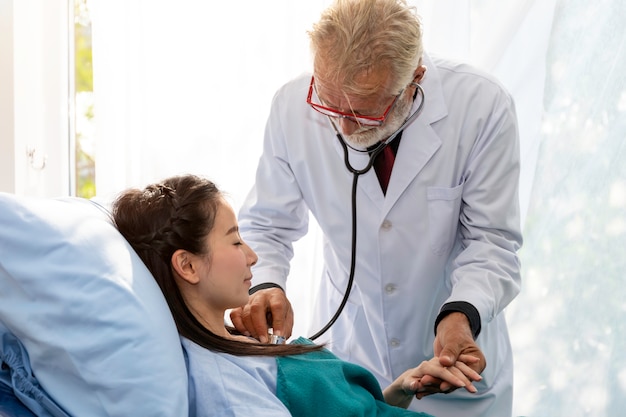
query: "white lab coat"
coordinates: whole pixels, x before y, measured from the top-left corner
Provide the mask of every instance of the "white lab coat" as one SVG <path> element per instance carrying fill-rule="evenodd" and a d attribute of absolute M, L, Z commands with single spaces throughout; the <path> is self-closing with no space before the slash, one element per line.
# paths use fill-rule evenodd
<path fill-rule="evenodd" d="M 480 312 L 482 330 L 477 340 L 488 361 L 477 395 L 462 390 L 413 401 L 412 408 L 443 417 L 459 416 L 504 417 L 511 415 L 513 367 L 512 356 L 503 310 L 520 291 L 520 265 L 516 253 L 522 244 L 518 199 L 519 149 L 517 125 L 513 100 L 494 79 L 468 66 L 424 56 L 427 73 L 422 83 L 426 102 L 420 115 L 403 133 L 386 196 L 382 193 L 374 169 L 358 178 L 357 205 L 357 260 L 354 286 L 345 309 L 334 326 L 316 341 L 326 341 L 334 354 L 372 370 L 384 388 L 402 372 L 433 356 L 434 322 L 441 306 L 448 301 L 467 301 Z M 351 194 L 353 175 L 345 168 L 343 151 L 328 120 L 305 103 L 311 74 L 287 82 L 275 95 L 266 128 L 263 152 L 258 165 L 256 182 L 239 214 L 242 237 L 259 254 L 259 261 L 253 270 L 255 284 L 274 281 L 285 289 L 293 243 L 307 232 L 309 211 L 315 217 L 324 235 L 324 269 L 314 315 L 313 332 L 326 324 L 339 305 L 347 285 L 351 251 Z M 350 160 L 357 169 L 366 165 L 369 156 L 350 151 Z"/>

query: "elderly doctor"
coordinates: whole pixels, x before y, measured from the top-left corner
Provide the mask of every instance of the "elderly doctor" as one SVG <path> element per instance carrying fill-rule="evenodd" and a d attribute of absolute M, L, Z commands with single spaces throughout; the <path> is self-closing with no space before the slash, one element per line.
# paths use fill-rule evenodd
<path fill-rule="evenodd" d="M 336 355 L 370 369 L 384 387 L 405 370 L 436 355 L 444 366 L 454 363 L 461 353 L 477 356 L 481 361 L 470 365 L 484 376 L 475 395 L 454 388 L 433 378 L 425 378 L 419 394 L 419 409 L 439 417 L 465 416 L 504 417 L 512 415 L 513 358 L 503 311 L 520 290 L 520 267 L 517 252 L 521 245 L 518 199 L 519 149 L 516 116 L 512 98 L 495 79 L 469 66 L 431 57 L 423 52 L 420 23 L 413 9 L 400 0 L 337 0 L 324 12 L 309 34 L 314 58 L 313 74 L 304 75 L 285 84 L 274 96 L 255 184 L 239 214 L 242 238 L 259 254 L 249 304 L 230 313 L 233 323 L 241 331 L 265 341 L 270 324 L 276 333 L 290 337 L 294 316 L 284 292 L 293 251 L 292 244 L 307 232 L 309 213 L 315 217 L 324 235 L 324 268 L 314 314 L 313 332 L 325 326 L 349 293 L 348 301 L 334 324 L 320 337 Z M 384 165 L 393 167 L 387 182 Z M 373 158 L 373 169 L 366 169 Z"/>

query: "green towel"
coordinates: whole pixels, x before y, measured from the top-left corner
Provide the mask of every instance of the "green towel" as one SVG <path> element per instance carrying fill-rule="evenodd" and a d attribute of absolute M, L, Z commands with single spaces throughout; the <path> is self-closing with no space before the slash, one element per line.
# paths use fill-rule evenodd
<path fill-rule="evenodd" d="M 385 404 L 380 386 L 372 373 L 360 366 L 341 360 L 325 348 L 324 350 L 297 355 L 278 357 L 277 395 L 294 417 L 348 417 L 353 416 L 366 417 L 375 416 L 384 417 L 417 416 L 428 417 L 428 415 Z M 310 344 L 309 339 L 299 338 L 292 343 L 298 344 Z"/>

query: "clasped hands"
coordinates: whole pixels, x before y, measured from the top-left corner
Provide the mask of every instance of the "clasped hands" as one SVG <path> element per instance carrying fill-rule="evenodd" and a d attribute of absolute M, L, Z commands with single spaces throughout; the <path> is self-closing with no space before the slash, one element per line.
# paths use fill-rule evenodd
<path fill-rule="evenodd" d="M 442 368 L 447 369 L 457 377 L 464 381 L 464 385 L 452 384 L 449 379 L 443 378 L 434 373 L 428 373 L 421 378 L 417 384 L 415 391 L 416 398 L 420 399 L 431 394 L 442 393 L 449 393 L 461 387 L 465 387 L 470 392 L 475 393 L 476 389 L 471 383 L 483 379 L 480 375 L 486 367 L 486 360 L 483 353 L 476 344 L 472 335 L 468 319 L 462 312 L 452 312 L 442 319 L 437 327 L 437 332 L 434 342 L 434 358 Z"/>
<path fill-rule="evenodd" d="M 468 318 L 462 313 L 454 311 L 441 320 L 437 327 L 437 332 L 434 342 L 434 357 L 416 367 L 406 371 L 389 386 L 385 390 L 386 401 L 393 404 L 405 402 L 400 397 L 410 394 L 408 402 L 414 396 L 418 399 L 437 393 L 449 393 L 462 387 L 473 393 L 477 391 L 472 382 L 482 380 L 480 375 L 486 366 L 486 359 L 474 340 L 470 328 Z M 272 326 L 274 334 L 289 338 L 294 321 L 292 307 L 283 290 L 279 288 L 269 288 L 257 292 L 251 295 L 247 305 L 232 310 L 230 316 L 234 327 L 241 333 L 255 338 L 264 344 L 269 341 L 268 328 Z M 392 392 L 398 395 L 397 400 L 389 401 L 386 396 Z"/>

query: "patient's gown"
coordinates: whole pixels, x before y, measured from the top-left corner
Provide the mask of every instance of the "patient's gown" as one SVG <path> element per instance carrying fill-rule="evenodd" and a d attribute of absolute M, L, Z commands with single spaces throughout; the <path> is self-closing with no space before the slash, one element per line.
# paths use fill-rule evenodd
<path fill-rule="evenodd" d="M 190 417 L 205 417 L 217 415 L 229 417 L 257 416 L 338 417 L 360 416 L 385 417 L 417 416 L 427 417 L 428 415 L 388 405 L 384 402 L 381 389 L 373 375 L 363 367 L 343 361 L 327 350 L 283 357 L 257 356 L 238 356 L 213 352 L 181 337 L 189 371 L 190 407 Z M 308 339 L 300 338 L 291 343 L 311 343 Z"/>

